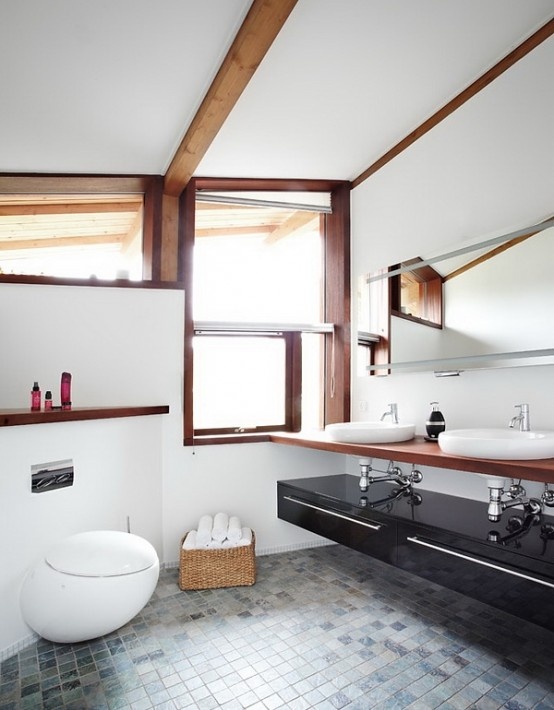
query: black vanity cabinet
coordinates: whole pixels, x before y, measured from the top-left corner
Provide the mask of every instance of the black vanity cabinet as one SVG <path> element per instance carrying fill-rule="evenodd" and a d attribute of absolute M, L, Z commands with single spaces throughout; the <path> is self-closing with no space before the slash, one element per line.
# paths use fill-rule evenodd
<path fill-rule="evenodd" d="M 538 520 L 531 530 L 520 537 L 505 542 L 492 542 L 451 532 L 405 522 L 398 522 L 397 554 L 396 565 L 405 570 L 507 612 L 554 630 L 554 564 L 544 554 L 554 542 L 541 537 L 541 524 Z M 503 526 L 511 519 L 516 517 L 523 521 L 524 516 L 508 516 Z M 512 533 L 504 529 L 502 537 L 507 537 Z M 539 545 L 532 544 L 538 539 Z"/>
<path fill-rule="evenodd" d="M 487 514 L 487 503 L 422 490 L 404 491 L 388 483 L 371 483 L 367 492 L 360 491 L 358 478 L 349 474 L 278 482 L 278 514 L 280 518 L 429 580 L 554 631 L 554 518 L 543 515 L 529 515 L 519 509 L 506 510 L 498 523 L 490 523 Z"/>
<path fill-rule="evenodd" d="M 278 482 L 278 517 L 328 539 L 387 562 L 393 562 L 396 543 L 396 524 L 394 520 L 368 507 L 362 493 L 357 499 L 358 505 L 350 504 L 344 495 L 345 500 L 329 495 L 329 491 L 325 486 L 325 481 L 317 487 L 317 491 L 310 491 L 304 486 L 297 486 L 294 481 Z"/>

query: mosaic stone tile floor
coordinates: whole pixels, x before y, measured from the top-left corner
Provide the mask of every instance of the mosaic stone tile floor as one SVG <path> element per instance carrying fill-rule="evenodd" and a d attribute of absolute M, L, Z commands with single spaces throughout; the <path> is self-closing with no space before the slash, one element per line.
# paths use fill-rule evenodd
<path fill-rule="evenodd" d="M 69 645 L 54 644 L 41 640 L 2 663 L 0 677 L 0 710 L 67 708 L 71 710 L 209 708 L 268 710 L 316 708 L 320 710 L 348 710 L 409 708 L 417 710 L 474 708 L 480 710 L 554 709 L 554 634 L 543 630 L 348 549 L 334 545 L 257 558 L 258 579 L 255 586 L 185 593 L 177 588 L 177 569 L 163 571 L 153 598 L 138 617 L 117 632 L 92 642 Z"/>

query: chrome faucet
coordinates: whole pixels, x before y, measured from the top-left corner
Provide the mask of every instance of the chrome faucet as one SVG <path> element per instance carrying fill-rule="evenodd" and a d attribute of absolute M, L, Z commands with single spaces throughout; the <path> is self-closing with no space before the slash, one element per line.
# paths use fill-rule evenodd
<path fill-rule="evenodd" d="M 542 509 L 541 501 L 537 499 L 527 497 L 525 489 L 519 484 L 513 481 L 506 492 L 504 489 L 505 483 L 502 479 L 490 479 L 487 484 L 489 489 L 488 519 L 492 522 L 499 522 L 503 511 L 518 505 L 522 505 L 526 513 L 535 514 L 541 513 Z M 501 500 L 505 494 L 509 500 Z"/>
<path fill-rule="evenodd" d="M 515 416 L 510 420 L 509 427 L 514 428 L 517 424 L 517 428 L 521 431 L 525 431 L 526 432 L 530 431 L 529 405 L 525 403 L 526 404 L 519 404 L 514 406 L 519 409 L 519 414 Z"/>
<path fill-rule="evenodd" d="M 398 417 L 398 405 L 395 403 L 388 404 L 389 409 L 381 415 L 380 421 L 384 421 L 387 417 L 391 416 L 391 422 L 395 424 L 399 424 Z"/>

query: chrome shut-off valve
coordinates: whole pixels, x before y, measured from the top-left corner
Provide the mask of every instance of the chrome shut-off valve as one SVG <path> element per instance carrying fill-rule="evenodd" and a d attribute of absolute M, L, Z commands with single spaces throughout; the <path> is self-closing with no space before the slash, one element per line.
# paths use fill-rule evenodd
<path fill-rule="evenodd" d="M 369 473 L 372 469 L 371 465 L 372 463 L 372 459 L 359 459 L 360 471 L 360 475 L 359 486 L 361 491 L 365 492 L 368 490 L 370 482 Z"/>
<path fill-rule="evenodd" d="M 549 488 L 547 483 L 545 483 L 545 488 L 541 496 L 541 501 L 545 506 L 550 507 L 554 507 L 554 490 Z"/>
<path fill-rule="evenodd" d="M 400 467 L 396 466 L 393 461 L 389 461 L 388 467 L 386 471 L 381 471 L 372 468 L 372 459 L 359 459 L 360 471 L 359 486 L 361 491 L 366 492 L 370 484 L 376 482 L 385 482 L 390 481 L 395 483 L 403 488 L 407 488 L 415 483 L 420 483 L 423 479 L 423 474 L 412 465 L 412 471 L 408 474 L 404 474 Z M 369 474 L 374 471 L 384 474 L 376 477 Z"/>
<path fill-rule="evenodd" d="M 542 509 L 541 500 L 527 497 L 525 489 L 520 483 L 516 483 L 512 480 L 506 491 L 505 488 L 507 482 L 503 479 L 490 479 L 487 483 L 489 490 L 488 519 L 492 522 L 499 522 L 503 511 L 518 505 L 522 505 L 526 513 L 537 514 L 541 513 Z M 509 500 L 502 500 L 505 495 Z"/>

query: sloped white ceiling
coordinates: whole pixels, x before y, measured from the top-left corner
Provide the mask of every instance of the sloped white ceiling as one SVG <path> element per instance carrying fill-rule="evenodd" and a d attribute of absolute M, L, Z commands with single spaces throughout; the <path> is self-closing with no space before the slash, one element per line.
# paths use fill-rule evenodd
<path fill-rule="evenodd" d="M 1 0 L 0 9 L 0 172 L 106 173 L 111 174 L 159 174 L 165 171 L 188 125 L 196 112 L 243 20 L 252 0 Z"/>
<path fill-rule="evenodd" d="M 446 0 L 300 0 L 196 172 L 203 175 L 353 179 L 391 147 L 513 49 L 554 14 L 553 0 Z"/>
<path fill-rule="evenodd" d="M 554 0 L 300 0 L 196 172 L 200 175 L 234 176 L 352 178 L 554 15 Z M 36 0 L 1 0 L 0 7 L 0 172 L 115 173 L 164 173 L 250 6 L 250 0 Z"/>
<path fill-rule="evenodd" d="M 554 216 L 554 177 L 552 168 L 554 160 L 554 92 L 551 88 L 554 63 L 554 42 L 552 38 L 538 47 L 466 104 L 354 190 L 352 194 L 354 243 L 353 265 L 358 274 L 374 270 L 398 261 L 508 233 L 540 222 Z"/>

